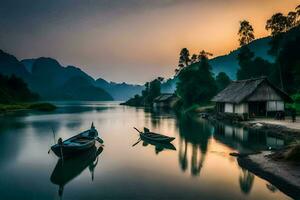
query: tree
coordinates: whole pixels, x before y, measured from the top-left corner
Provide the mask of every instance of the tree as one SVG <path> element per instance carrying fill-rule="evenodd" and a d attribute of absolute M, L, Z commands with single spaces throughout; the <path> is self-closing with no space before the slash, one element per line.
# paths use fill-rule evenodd
<path fill-rule="evenodd" d="M 252 67 L 251 62 L 254 57 L 254 53 L 251 51 L 247 45 L 248 44 L 253 40 L 254 40 L 254 31 L 252 26 L 248 21 L 244 20 L 242 21 L 240 21 L 240 27 L 238 32 L 240 45 L 241 47 L 237 57 L 239 64 L 240 67 L 237 72 L 237 77 L 239 80 L 248 78 L 248 74 Z"/>
<path fill-rule="evenodd" d="M 182 68 L 188 66 L 190 63 L 190 54 L 188 49 L 187 48 L 183 48 L 180 53 L 179 62 L 179 68 Z"/>
<path fill-rule="evenodd" d="M 287 42 L 282 46 L 281 50 L 278 55 L 276 63 L 280 66 L 281 70 L 283 84 L 283 88 L 282 89 L 288 93 L 292 94 L 300 91 L 300 59 L 299 55 L 300 49 L 300 31 L 298 31 L 297 37 Z"/>
<path fill-rule="evenodd" d="M 254 30 L 252 26 L 248 21 L 244 20 L 242 21 L 240 21 L 240 28 L 238 32 L 238 34 L 240 38 L 239 37 L 240 46 L 243 46 L 248 44 L 255 39 L 254 32 Z"/>
<path fill-rule="evenodd" d="M 252 67 L 256 67 L 252 65 L 252 61 L 254 58 L 254 53 L 247 47 L 249 46 L 242 46 L 239 52 L 237 57 L 238 61 L 240 67 L 237 72 L 237 79 L 240 80 L 249 78 L 249 72 L 250 72 Z"/>
<path fill-rule="evenodd" d="M 196 63 L 198 60 L 198 56 L 195 54 L 193 54 L 191 58 L 191 64 Z"/>
<path fill-rule="evenodd" d="M 263 58 L 255 58 L 255 54 L 249 49 L 248 45 L 251 41 L 255 39 L 253 27 L 251 25 L 248 21 L 245 20 L 240 22 L 240 28 L 238 32 L 239 37 L 240 36 L 239 40 L 241 47 L 237 57 L 239 64 L 240 67 L 237 72 L 237 79 L 239 80 L 253 78 L 263 76 L 267 76 L 269 72 L 271 64 L 267 61 L 262 59 Z"/>
<path fill-rule="evenodd" d="M 293 28 L 299 24 L 299 20 L 298 19 L 300 15 L 300 5 L 295 8 L 295 12 L 291 11 L 292 12 L 289 12 L 287 16 L 285 16 L 281 13 L 277 13 L 273 15 L 270 19 L 267 20 L 266 26 L 266 30 L 271 30 L 271 33 L 272 39 L 270 42 L 270 46 L 269 54 L 275 57 L 277 57 L 281 50 L 282 45 L 283 46 L 284 38 L 283 34 L 287 31 Z M 284 89 L 284 79 L 283 70 L 283 66 L 281 66 L 280 62 L 277 62 L 276 65 L 277 68 L 273 74 L 277 74 L 279 77 L 281 88 Z"/>
<path fill-rule="evenodd" d="M 13 75 L 9 77 L 8 76 L 4 76 L 0 74 L 0 103 L 10 103 L 21 102 L 34 101 L 38 100 L 38 95 L 30 91 L 27 85 L 22 79 L 17 77 Z"/>
<path fill-rule="evenodd" d="M 288 30 L 296 26 L 297 24 L 297 12 L 294 12 L 292 11 L 288 13 L 287 18 L 287 30 Z"/>
<path fill-rule="evenodd" d="M 281 13 L 275 13 L 271 18 L 267 20 L 265 28 L 269 31 L 270 30 L 273 37 L 284 32 L 288 30 L 288 18 Z"/>
<path fill-rule="evenodd" d="M 209 53 L 202 51 L 200 61 L 194 67 L 184 68 L 178 76 L 178 80 L 177 84 L 176 93 L 180 96 L 185 107 L 191 106 L 193 104 L 198 104 L 205 103 L 209 102 L 211 98 L 215 95 L 217 91 L 217 87 L 211 71 L 211 66 L 209 65 L 208 58 Z"/>
<path fill-rule="evenodd" d="M 225 72 L 220 72 L 216 77 L 216 82 L 218 89 L 218 91 L 222 91 L 225 88 L 230 84 L 231 80 L 227 75 Z"/>
<path fill-rule="evenodd" d="M 300 5 L 299 5 L 295 8 L 296 16 L 296 26 L 300 24 Z"/>
<path fill-rule="evenodd" d="M 148 104 L 146 105 L 152 104 L 153 100 L 158 96 L 161 94 L 161 83 L 163 80 L 163 78 L 162 77 L 158 77 L 150 82 L 148 82 L 145 84 L 145 88 L 142 92 L 142 96 L 144 100 L 144 104 Z"/>
<path fill-rule="evenodd" d="M 198 60 L 200 61 L 204 60 L 208 60 L 208 56 L 209 57 L 213 56 L 213 54 L 205 51 L 206 50 L 202 50 L 202 52 L 201 50 L 198 56 Z"/>

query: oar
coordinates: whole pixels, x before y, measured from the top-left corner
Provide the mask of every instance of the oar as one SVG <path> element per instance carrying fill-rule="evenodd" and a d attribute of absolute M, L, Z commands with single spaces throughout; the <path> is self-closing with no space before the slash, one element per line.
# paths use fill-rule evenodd
<path fill-rule="evenodd" d="M 140 133 L 143 133 L 135 127 L 132 127 Z"/>
<path fill-rule="evenodd" d="M 139 138 L 137 142 L 132 145 L 132 147 L 136 146 L 141 140 L 141 138 Z"/>
<path fill-rule="evenodd" d="M 101 144 L 105 143 L 104 142 L 100 137 L 96 137 L 95 140 L 99 142 Z"/>

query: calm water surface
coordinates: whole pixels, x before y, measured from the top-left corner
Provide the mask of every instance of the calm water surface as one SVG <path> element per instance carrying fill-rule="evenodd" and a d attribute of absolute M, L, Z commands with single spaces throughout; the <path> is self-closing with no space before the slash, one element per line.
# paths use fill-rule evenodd
<path fill-rule="evenodd" d="M 204 199 L 210 200 L 227 199 L 257 199 L 269 200 L 280 199 L 291 199 L 266 181 L 241 168 L 234 157 L 228 156 L 232 151 L 249 152 L 283 145 L 284 141 L 264 134 L 252 133 L 242 129 L 220 124 L 214 126 L 203 120 L 194 121 L 183 119 L 178 119 L 171 113 L 164 111 L 153 111 L 121 106 L 113 102 L 82 102 L 78 103 L 64 102 L 58 104 L 58 109 L 52 113 L 41 113 L 35 112 L 14 114 L 0 118 L 0 199 L 66 199 L 70 200 L 83 199 Z M 90 127 L 93 121 L 105 143 L 104 149 L 93 149 L 75 160 L 65 161 L 63 166 L 53 153 L 48 154 L 49 147 L 54 143 L 53 135 L 51 129 L 55 130 L 56 138 L 61 137 L 65 139 Z M 148 127 L 153 131 L 176 137 L 173 143 L 174 147 L 148 144 L 142 141 L 133 147 L 132 146 L 139 138 L 133 126 L 140 128 Z"/>

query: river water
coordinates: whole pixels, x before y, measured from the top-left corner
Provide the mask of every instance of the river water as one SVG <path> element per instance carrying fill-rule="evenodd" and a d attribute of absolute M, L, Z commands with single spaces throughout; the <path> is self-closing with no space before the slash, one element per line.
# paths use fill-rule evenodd
<path fill-rule="evenodd" d="M 55 199 L 65 199 L 69 200 L 86 199 L 92 200 L 97 199 L 204 199 L 209 200 L 228 199 L 259 200 L 291 199 L 271 184 L 240 167 L 235 157 L 229 156 L 230 152 L 248 152 L 270 148 L 276 148 L 284 145 L 285 141 L 262 133 L 253 133 L 243 129 L 226 125 L 213 125 L 204 120 L 177 119 L 173 112 L 121 106 L 116 102 L 60 102 L 56 111 L 50 113 L 28 112 L 20 112 L 0 117 L 0 199 L 34 199 L 38 200 Z M 49 147 L 60 137 L 64 139 L 90 128 L 93 121 L 105 143 L 104 149 L 94 149 L 81 156 L 72 160 L 66 160 L 62 164 L 53 153 L 48 154 Z M 142 140 L 132 148 L 132 145 L 138 141 L 139 137 L 133 127 L 141 128 L 147 127 L 156 132 L 162 133 L 176 138 L 171 145 L 148 144 Z M 53 128 L 55 135 L 51 132 Z"/>

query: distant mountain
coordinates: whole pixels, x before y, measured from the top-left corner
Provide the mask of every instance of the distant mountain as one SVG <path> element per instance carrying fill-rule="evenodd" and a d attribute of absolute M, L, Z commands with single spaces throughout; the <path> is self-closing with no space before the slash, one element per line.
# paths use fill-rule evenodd
<path fill-rule="evenodd" d="M 60 90 L 59 97 L 61 99 L 82 100 L 96 101 L 100 99 L 103 100 L 113 100 L 113 99 L 109 93 L 102 89 L 92 85 L 91 87 L 91 81 L 81 76 L 82 77 L 78 76 L 71 78 L 63 84 L 63 85 Z"/>
<path fill-rule="evenodd" d="M 34 63 L 36 59 L 23 59 L 25 60 L 21 60 L 22 64 L 25 66 L 26 70 L 30 73 L 32 72 L 32 68 Z"/>
<path fill-rule="evenodd" d="M 101 78 L 100 78 L 96 80 L 95 85 L 98 87 L 102 88 L 110 93 L 115 100 L 127 100 L 136 94 L 140 94 L 141 92 L 144 88 L 144 86 L 131 84 L 128 84 L 124 82 L 122 83 L 109 82 Z"/>
<path fill-rule="evenodd" d="M 55 59 L 42 57 L 35 59 L 27 59 L 20 62 L 13 56 L 2 51 L 0 51 L 0 74 L 9 75 L 13 74 L 23 79 L 28 85 L 30 89 L 40 95 L 41 99 L 52 100 L 113 100 L 112 96 L 104 90 L 95 86 L 95 80 L 77 67 L 71 66 L 64 67 L 58 63 Z"/>

